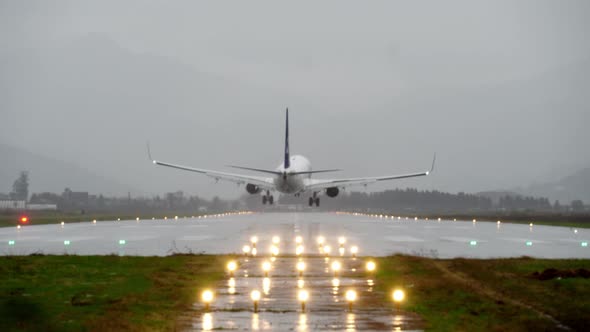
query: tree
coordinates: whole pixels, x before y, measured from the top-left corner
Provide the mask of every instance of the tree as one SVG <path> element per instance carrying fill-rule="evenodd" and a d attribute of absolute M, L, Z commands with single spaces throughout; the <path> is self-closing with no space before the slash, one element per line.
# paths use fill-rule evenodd
<path fill-rule="evenodd" d="M 582 201 L 580 200 L 573 200 L 571 203 L 571 207 L 574 212 L 580 212 L 584 210 L 584 205 Z"/>
<path fill-rule="evenodd" d="M 13 190 L 11 194 L 13 200 L 27 200 L 29 191 L 28 192 L 29 184 L 29 179 L 28 172 L 24 171 L 22 171 L 17 179 L 13 184 Z"/>

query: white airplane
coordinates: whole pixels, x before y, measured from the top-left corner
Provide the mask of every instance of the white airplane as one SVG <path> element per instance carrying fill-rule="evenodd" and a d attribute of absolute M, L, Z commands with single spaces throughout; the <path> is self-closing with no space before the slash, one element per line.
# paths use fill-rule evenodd
<path fill-rule="evenodd" d="M 289 148 L 289 118 L 287 107 L 286 114 L 286 128 L 285 137 L 284 160 L 275 170 L 271 170 L 237 166 L 227 166 L 234 168 L 271 175 L 267 177 L 236 174 L 195 168 L 154 160 L 151 156 L 150 148 L 148 143 L 148 155 L 153 164 L 204 174 L 217 180 L 223 180 L 246 185 L 246 191 L 251 194 L 263 193 L 262 198 L 262 204 L 274 204 L 274 199 L 271 193 L 275 191 L 285 194 L 290 194 L 298 196 L 305 193 L 309 193 L 309 206 L 320 205 L 319 194 L 323 193 L 332 198 L 337 196 L 341 189 L 351 186 L 366 185 L 381 181 L 423 176 L 427 176 L 433 171 L 436 158 L 435 153 L 430 171 L 398 175 L 393 175 L 374 177 L 335 179 L 312 179 L 312 174 L 340 171 L 336 169 L 318 170 L 312 170 L 310 161 L 302 155 L 290 155 Z"/>

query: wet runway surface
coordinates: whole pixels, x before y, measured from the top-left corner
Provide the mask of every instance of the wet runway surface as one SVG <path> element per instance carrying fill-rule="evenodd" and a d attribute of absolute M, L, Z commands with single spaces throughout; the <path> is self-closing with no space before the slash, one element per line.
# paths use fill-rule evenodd
<path fill-rule="evenodd" d="M 328 330 L 349 331 L 408 331 L 421 330 L 423 323 L 417 315 L 394 307 L 391 303 L 386 303 L 387 295 L 377 290 L 371 273 L 364 270 L 365 261 L 349 257 L 290 257 L 278 256 L 274 262 L 268 257 L 243 258 L 238 261 L 238 268 L 233 277 L 228 276 L 215 291 L 215 299 L 209 313 L 198 313 L 181 319 L 187 331 L 195 331 L 221 329 L 237 330 L 316 331 Z M 358 294 L 351 310 L 344 294 L 352 289 Z M 250 295 L 253 290 L 258 290 L 261 294 L 257 314 Z M 308 292 L 309 296 L 303 311 L 297 293 L 301 290 Z M 337 260 L 343 267 L 335 277 L 330 265 Z M 298 261 L 303 261 L 307 267 L 300 277 L 296 268 Z M 266 278 L 262 267 L 264 261 L 271 263 L 271 268 Z M 195 310 L 203 309 L 202 303 L 195 303 Z M 283 251 L 284 246 L 279 245 Z"/>
<path fill-rule="evenodd" d="M 207 218 L 185 218 L 162 220 L 100 221 L 96 223 L 88 222 L 59 225 L 47 225 L 0 228 L 0 255 L 24 255 L 34 253 L 91 255 L 89 254 L 150 255 L 167 255 L 175 253 L 241 253 L 241 246 L 236 244 L 247 242 L 250 236 L 256 234 L 262 239 L 258 249 L 260 254 L 269 254 L 270 236 L 276 233 L 291 241 L 298 234 L 308 239 L 315 239 L 321 235 L 325 236 L 327 244 L 336 245 L 338 236 L 346 236 L 350 245 L 354 244 L 359 247 L 359 255 L 383 256 L 398 253 L 445 258 L 458 257 L 472 257 L 481 258 L 529 256 L 543 258 L 590 258 L 590 230 L 561 227 L 485 222 L 411 219 L 329 213 L 254 213 L 252 214 L 211 216 Z"/>

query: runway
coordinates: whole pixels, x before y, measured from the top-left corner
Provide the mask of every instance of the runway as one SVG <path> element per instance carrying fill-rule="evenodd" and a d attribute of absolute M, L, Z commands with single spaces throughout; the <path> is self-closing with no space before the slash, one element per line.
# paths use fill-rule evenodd
<path fill-rule="evenodd" d="M 272 236 L 279 235 L 289 248 L 295 248 L 294 237 L 299 235 L 311 240 L 323 235 L 328 245 L 337 251 L 339 237 L 346 237 L 345 251 L 353 245 L 359 246 L 359 256 L 383 256 L 398 253 L 444 258 L 462 257 L 483 258 L 528 256 L 542 258 L 590 258 L 590 247 L 586 246 L 590 238 L 590 230 L 563 227 L 464 221 L 411 219 L 330 213 L 259 213 L 210 216 L 206 218 L 185 218 L 161 220 L 146 220 L 85 222 L 60 225 L 46 225 L 0 228 L 0 255 L 55 254 L 100 255 L 115 254 L 119 255 L 162 256 L 178 253 L 197 253 L 218 254 L 241 253 L 242 245 L 247 244 L 251 236 L 256 235 L 260 240 L 258 248 L 260 254 L 268 254 Z"/>

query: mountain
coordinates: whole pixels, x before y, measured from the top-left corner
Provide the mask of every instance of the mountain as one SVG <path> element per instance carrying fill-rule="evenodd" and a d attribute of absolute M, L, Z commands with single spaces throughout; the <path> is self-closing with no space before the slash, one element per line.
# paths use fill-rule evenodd
<path fill-rule="evenodd" d="M 137 189 L 131 187 L 106 177 L 95 174 L 75 164 L 60 161 L 33 153 L 17 148 L 0 144 L 0 155 L 2 158 L 2 166 L 0 169 L 0 192 L 9 193 L 12 189 L 12 184 L 21 171 L 28 171 L 30 180 L 29 193 L 50 192 L 61 193 L 67 186 L 75 191 L 87 191 L 94 194 L 119 194 L 123 192 L 137 192 Z"/>
<path fill-rule="evenodd" d="M 569 204 L 573 200 L 579 199 L 587 204 L 590 203 L 590 168 L 586 168 L 576 172 L 573 174 L 562 178 L 557 181 L 544 183 L 534 184 L 526 188 L 521 190 L 522 194 L 537 196 L 547 197 L 553 200 L 558 200 L 563 204 Z"/>

